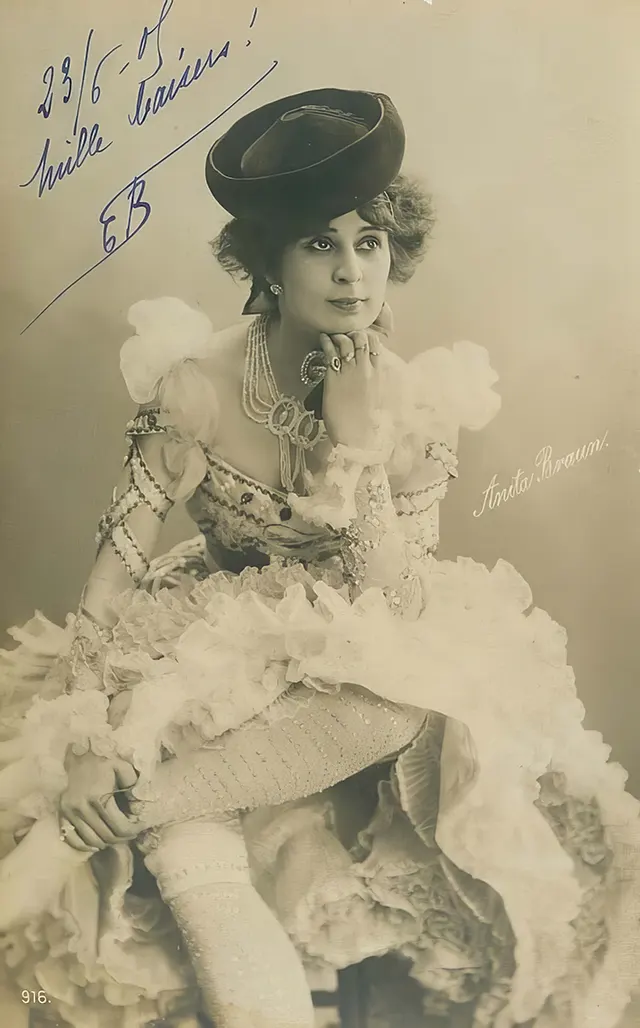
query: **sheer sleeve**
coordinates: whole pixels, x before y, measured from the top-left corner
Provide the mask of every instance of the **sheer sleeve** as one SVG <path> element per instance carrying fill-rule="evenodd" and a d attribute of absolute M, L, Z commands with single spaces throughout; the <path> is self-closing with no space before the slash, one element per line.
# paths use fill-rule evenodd
<path fill-rule="evenodd" d="M 450 480 L 457 477 L 456 451 L 460 426 L 474 430 L 483 427 L 498 411 L 501 399 L 491 388 L 497 377 L 483 348 L 471 343 L 460 343 L 450 350 L 440 348 L 424 352 L 407 365 L 385 351 L 385 393 L 389 403 L 381 422 L 380 449 L 369 453 L 336 446 L 330 455 L 327 467 L 320 475 L 308 478 L 308 496 L 290 499 L 291 504 L 305 519 L 341 530 L 343 537 L 342 557 L 345 574 L 355 594 L 373 586 L 383 590 L 391 609 L 410 619 L 420 615 L 428 587 L 428 567 L 437 546 L 439 501 L 444 497 Z"/>
<path fill-rule="evenodd" d="M 218 404 L 214 386 L 198 362 L 212 351 L 213 329 L 207 317 L 176 299 L 165 298 L 137 303 L 129 312 L 129 321 L 137 331 L 121 348 L 121 369 L 131 398 L 139 404 L 137 415 L 125 426 L 128 445 L 123 471 L 113 493 L 111 502 L 100 517 L 96 539 L 99 551 L 85 587 L 76 620 L 73 663 L 76 685 L 98 669 L 101 650 L 117 617 L 115 610 L 117 597 L 141 581 L 149 566 L 163 523 L 174 503 L 187 499 L 202 480 L 207 468 L 203 447 L 214 441 L 217 422 Z"/>

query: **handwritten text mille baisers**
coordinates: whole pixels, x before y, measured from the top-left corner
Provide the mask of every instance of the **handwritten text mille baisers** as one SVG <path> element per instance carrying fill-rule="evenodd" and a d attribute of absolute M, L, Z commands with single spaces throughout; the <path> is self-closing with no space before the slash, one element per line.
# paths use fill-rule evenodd
<path fill-rule="evenodd" d="M 482 507 L 473 511 L 473 517 L 480 517 L 487 510 L 493 510 L 517 496 L 527 492 L 534 483 L 539 483 L 553 477 L 560 472 L 568 469 L 594 455 L 608 445 L 607 441 L 608 429 L 602 437 L 591 441 L 561 457 L 554 458 L 551 445 L 544 446 L 537 454 L 534 462 L 536 470 L 527 476 L 520 467 L 507 487 L 501 486 L 495 473 L 483 495 Z"/>

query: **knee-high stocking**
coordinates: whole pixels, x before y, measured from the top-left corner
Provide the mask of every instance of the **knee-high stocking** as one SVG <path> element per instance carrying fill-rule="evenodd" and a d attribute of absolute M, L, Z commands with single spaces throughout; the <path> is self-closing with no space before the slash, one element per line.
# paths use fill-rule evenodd
<path fill-rule="evenodd" d="M 346 688 L 335 696 L 301 688 L 297 697 L 307 701 L 290 716 L 269 724 L 252 722 L 221 737 L 216 746 L 168 761 L 160 767 L 153 783 L 157 798 L 134 803 L 134 811 L 151 831 L 145 834 L 146 861 L 183 934 L 209 1010 L 218 1028 L 312 1028 L 313 1010 L 302 966 L 289 937 L 250 883 L 246 850 L 237 819 L 238 811 L 277 804 L 314 794 L 397 752 L 413 740 L 426 719 L 424 710 L 391 706 L 364 692 Z"/>
<path fill-rule="evenodd" d="M 301 962 L 288 936 L 251 884 L 246 850 L 239 821 L 222 824 L 200 820 L 164 827 L 153 834 L 153 847 L 144 860 L 156 877 L 163 898 L 169 905 L 187 946 L 203 995 L 206 1007 L 217 1028 L 312 1028 L 314 1021 L 310 994 Z"/>

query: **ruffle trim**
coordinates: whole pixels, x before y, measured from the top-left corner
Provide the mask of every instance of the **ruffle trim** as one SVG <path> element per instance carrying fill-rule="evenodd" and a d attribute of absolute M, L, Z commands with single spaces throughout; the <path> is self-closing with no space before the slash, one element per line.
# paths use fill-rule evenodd
<path fill-rule="evenodd" d="M 73 1028 L 116 1024 L 121 1028 L 143 1028 L 157 1019 L 195 1016 L 200 1008 L 200 994 L 169 911 L 158 897 L 143 898 L 128 892 L 133 878 L 132 852 L 124 845 L 102 852 L 90 863 L 83 853 L 81 866 L 77 859 L 72 872 L 66 845 L 66 883 L 59 881 L 57 899 L 51 891 L 57 873 L 50 861 L 55 858 L 57 838 L 38 838 L 38 829 L 47 823 L 41 820 L 33 831 L 33 842 L 47 847 L 46 873 L 39 879 L 29 876 L 33 888 L 49 887 L 50 895 L 46 914 L 33 919 L 28 926 L 11 930 L 3 939 L 4 956 L 19 989 L 44 989 L 54 1010 Z M 26 868 L 37 868 L 30 858 Z"/>
<path fill-rule="evenodd" d="M 337 530 L 346 529 L 357 517 L 356 491 L 364 469 L 384 465 L 389 458 L 393 446 L 390 434 L 390 424 L 381 420 L 378 443 L 380 448 L 368 450 L 357 449 L 339 444 L 334 447 L 329 456 L 325 469 L 316 475 L 305 474 L 306 497 L 292 493 L 288 495 L 288 502 L 292 509 L 309 523 L 322 527 L 328 525 Z"/>
<path fill-rule="evenodd" d="M 478 344 L 464 341 L 453 344 L 451 348 L 435 347 L 420 353 L 406 363 L 388 350 L 385 355 L 385 398 L 395 422 L 393 454 L 387 464 L 388 475 L 404 479 L 424 456 L 425 450 L 431 443 L 442 443 L 456 451 L 460 427 L 475 431 L 485 427 L 499 412 L 502 398 L 492 387 L 500 378 L 491 365 L 488 351 Z"/>
<path fill-rule="evenodd" d="M 436 842 L 455 867 L 489 885 L 501 897 L 516 938 L 516 968 L 509 1010 L 516 1021 L 534 1018 L 569 969 L 576 938 L 573 923 L 579 914 L 586 890 L 575 874 L 574 862 L 536 805 L 540 792 L 539 778 L 549 770 L 564 775 L 570 794 L 580 801 L 596 801 L 614 859 L 608 881 L 612 899 L 608 925 L 612 940 L 603 962 L 579 998 L 581 1017 L 575 1024 L 612 1028 L 638 978 L 638 896 L 640 840 L 639 803 L 624 791 L 625 771 L 608 761 L 610 751 L 598 733 L 584 731 L 571 668 L 566 663 L 566 634 L 543 610 L 532 608 L 529 586 L 508 563 L 500 560 L 491 571 L 467 558 L 430 564 L 425 612 L 415 623 L 393 618 L 379 589 L 367 590 L 351 605 L 334 568 L 309 571 L 280 563 L 234 577 L 219 572 L 178 597 L 169 592 L 124 599 L 112 657 L 113 689 L 129 682 L 148 702 L 132 705 L 127 728 L 131 756 L 143 775 L 151 775 L 160 744 L 174 749 L 188 724 L 200 740 L 269 707 L 291 682 L 338 689 L 345 680 L 390 700 L 440 712 L 466 727 L 472 746 L 461 746 L 462 737 L 445 735 L 442 757 L 443 783 Z"/>

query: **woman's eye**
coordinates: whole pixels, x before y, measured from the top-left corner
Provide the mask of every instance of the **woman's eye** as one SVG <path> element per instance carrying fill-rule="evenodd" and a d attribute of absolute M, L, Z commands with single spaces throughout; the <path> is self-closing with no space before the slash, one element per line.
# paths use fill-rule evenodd
<path fill-rule="evenodd" d="M 329 239 L 325 237 L 317 237 L 307 244 L 309 248 L 321 252 L 326 252 L 334 248 L 333 242 Z M 380 249 L 381 245 L 381 240 L 377 237 L 374 236 L 361 239 L 358 244 L 358 248 L 364 248 L 367 250 L 373 250 Z"/>

